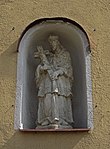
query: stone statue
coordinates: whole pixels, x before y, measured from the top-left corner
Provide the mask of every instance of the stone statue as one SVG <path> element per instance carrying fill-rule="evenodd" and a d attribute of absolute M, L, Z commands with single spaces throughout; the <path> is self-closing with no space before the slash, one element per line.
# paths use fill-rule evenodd
<path fill-rule="evenodd" d="M 38 100 L 39 98 L 38 107 L 38 117 L 36 121 L 37 127 L 35 128 L 51 128 L 55 129 L 64 128 L 72 128 L 73 126 L 72 108 L 71 104 L 72 94 L 71 90 L 73 79 L 73 72 L 71 64 L 71 59 L 68 51 L 66 51 L 59 41 L 59 37 L 55 35 L 50 35 L 48 39 L 48 41 L 51 47 L 51 50 L 44 50 L 41 45 L 37 47 L 38 52 L 35 52 L 35 58 L 40 58 L 41 62 L 38 66 L 35 73 L 36 81 L 36 85 L 38 88 Z"/>

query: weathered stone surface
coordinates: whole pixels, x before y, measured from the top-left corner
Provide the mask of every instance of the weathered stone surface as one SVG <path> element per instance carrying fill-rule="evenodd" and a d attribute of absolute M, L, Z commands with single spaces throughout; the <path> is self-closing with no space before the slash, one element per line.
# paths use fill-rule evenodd
<path fill-rule="evenodd" d="M 38 50 L 35 54 L 35 58 L 40 58 L 41 62 L 40 63 L 37 67 L 35 75 L 36 79 L 36 85 L 38 89 L 38 101 L 39 99 L 38 108 L 38 114 L 36 122 L 37 127 L 35 128 L 48 128 L 59 129 L 64 128 L 62 129 L 68 128 L 72 128 L 74 123 L 72 113 L 72 92 L 73 76 L 73 72 L 72 68 L 70 55 L 69 53 L 62 45 L 59 41 L 59 37 L 58 36 L 53 34 L 53 35 L 50 34 L 47 39 L 49 43 L 51 48 L 48 52 L 44 50 L 42 46 L 37 46 L 37 50 Z"/>

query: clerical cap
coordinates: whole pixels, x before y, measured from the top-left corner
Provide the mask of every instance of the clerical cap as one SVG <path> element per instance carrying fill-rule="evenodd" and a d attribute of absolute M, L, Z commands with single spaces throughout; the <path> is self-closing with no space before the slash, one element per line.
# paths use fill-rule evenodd
<path fill-rule="evenodd" d="M 57 37 L 59 36 L 54 35 L 50 35 L 48 39 L 48 41 L 52 41 L 60 39 Z"/>

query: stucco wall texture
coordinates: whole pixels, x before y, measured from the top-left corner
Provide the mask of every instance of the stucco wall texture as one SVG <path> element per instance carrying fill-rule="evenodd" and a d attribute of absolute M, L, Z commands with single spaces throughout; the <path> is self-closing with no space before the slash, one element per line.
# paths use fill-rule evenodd
<path fill-rule="evenodd" d="M 110 0 L 0 0 L 0 148 L 3 149 L 61 149 L 110 149 L 110 51 L 109 53 L 110 47 Z M 77 22 L 84 28 L 88 35 L 90 40 L 92 53 L 92 75 L 93 97 L 94 125 L 94 129 L 88 133 L 89 132 L 24 132 L 14 131 L 14 112 L 16 92 L 16 74 L 17 54 L 16 49 L 18 40 L 24 28 L 30 23 L 35 20 L 44 17 L 66 17 L 71 19 Z"/>

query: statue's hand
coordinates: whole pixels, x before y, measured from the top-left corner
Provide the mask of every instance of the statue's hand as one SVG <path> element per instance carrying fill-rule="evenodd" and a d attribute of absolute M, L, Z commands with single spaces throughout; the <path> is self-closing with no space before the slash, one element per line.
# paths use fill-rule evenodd
<path fill-rule="evenodd" d="M 53 73 L 52 80 L 57 80 L 59 78 L 57 77 L 63 74 L 64 73 L 60 70 L 56 71 Z"/>
<path fill-rule="evenodd" d="M 45 71 L 51 68 L 47 65 L 44 65 L 40 67 L 41 71 Z"/>
<path fill-rule="evenodd" d="M 41 46 L 37 46 L 37 50 L 42 53 L 43 51 L 43 47 Z"/>

